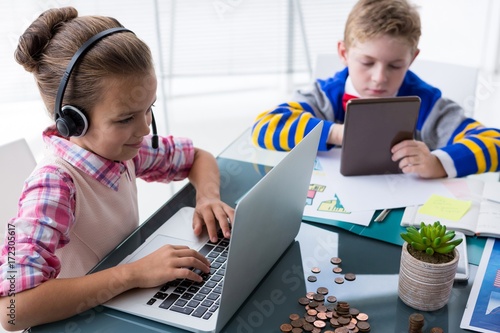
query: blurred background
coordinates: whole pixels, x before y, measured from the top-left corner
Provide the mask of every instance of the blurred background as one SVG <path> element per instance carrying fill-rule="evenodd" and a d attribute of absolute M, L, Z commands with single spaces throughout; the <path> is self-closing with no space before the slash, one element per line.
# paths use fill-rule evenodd
<path fill-rule="evenodd" d="M 158 97 L 155 110 L 159 133 L 191 137 L 196 145 L 217 155 L 239 135 L 252 125 L 253 119 L 257 114 L 282 102 L 296 89 L 312 82 L 318 56 L 325 54 L 335 54 L 337 42 L 342 39 L 345 20 L 355 1 L 351 0 L 156 0 L 103 0 L 48 0 L 26 1 L 3 0 L 0 4 L 0 125 L 0 145 L 18 138 L 25 138 L 38 161 L 42 155 L 41 131 L 52 122 L 45 110 L 31 75 L 15 62 L 13 55 L 19 37 L 31 22 L 44 10 L 55 7 L 75 6 L 81 15 L 103 15 L 115 17 L 126 27 L 132 30 L 151 47 L 159 80 Z M 467 112 L 478 120 L 490 126 L 500 127 L 500 77 L 498 73 L 500 62 L 500 1 L 450 0 L 431 1 L 415 0 L 420 9 L 423 27 L 419 59 L 448 63 L 478 68 L 477 93 L 468 99 Z M 147 217 L 183 183 L 173 186 L 140 184 L 141 199 L 141 221 Z"/>

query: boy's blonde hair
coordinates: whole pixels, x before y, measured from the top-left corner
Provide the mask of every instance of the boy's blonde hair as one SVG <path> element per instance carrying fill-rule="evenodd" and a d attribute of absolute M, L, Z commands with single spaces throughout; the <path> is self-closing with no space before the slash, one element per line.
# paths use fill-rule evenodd
<path fill-rule="evenodd" d="M 416 7 L 406 0 L 360 0 L 355 4 L 348 17 L 345 28 L 344 35 L 344 41 L 346 50 L 356 42 L 364 42 L 368 39 L 385 35 L 402 38 L 408 42 L 413 51 L 417 50 L 419 40 L 421 33 L 421 29 L 420 16 Z"/>

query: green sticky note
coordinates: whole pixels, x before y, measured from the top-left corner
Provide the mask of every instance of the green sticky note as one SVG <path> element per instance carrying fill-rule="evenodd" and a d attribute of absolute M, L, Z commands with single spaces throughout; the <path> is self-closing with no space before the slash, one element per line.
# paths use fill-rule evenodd
<path fill-rule="evenodd" d="M 459 221 L 470 208 L 472 203 L 471 201 L 467 201 L 450 198 L 438 195 L 432 195 L 425 203 L 418 211 L 419 213 L 429 215 L 435 217 L 453 221 Z"/>

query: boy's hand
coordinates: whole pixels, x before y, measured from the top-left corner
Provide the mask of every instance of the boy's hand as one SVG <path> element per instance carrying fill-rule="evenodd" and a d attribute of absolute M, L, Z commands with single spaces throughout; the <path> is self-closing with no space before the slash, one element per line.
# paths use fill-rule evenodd
<path fill-rule="evenodd" d="M 391 150 L 393 161 L 399 161 L 399 166 L 403 173 L 414 173 L 423 178 L 442 178 L 447 176 L 447 175 L 441 163 L 437 157 L 431 153 L 426 144 L 420 141 L 410 140 L 405 140 L 393 146 Z"/>
<path fill-rule="evenodd" d="M 344 128 L 344 124 L 338 124 L 336 123 L 331 127 L 327 141 L 328 144 L 336 145 L 338 146 L 342 145 L 343 140 Z"/>

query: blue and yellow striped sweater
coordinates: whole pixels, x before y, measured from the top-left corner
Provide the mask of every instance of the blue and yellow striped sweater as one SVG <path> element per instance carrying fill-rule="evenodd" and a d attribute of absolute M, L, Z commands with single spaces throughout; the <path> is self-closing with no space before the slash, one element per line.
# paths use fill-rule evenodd
<path fill-rule="evenodd" d="M 416 131 L 416 139 L 425 142 L 432 151 L 439 150 L 438 158 L 442 159 L 443 153 L 449 157 L 453 163 L 447 163 L 442 160 L 445 169 L 450 177 L 460 177 L 472 174 L 499 171 L 500 135 L 499 129 L 485 127 L 474 119 L 466 117 L 462 108 L 454 102 L 441 96 L 440 90 L 427 84 L 412 72 L 408 71 L 398 92 L 398 96 L 408 96 L 415 95 L 421 97 L 421 104 Z M 349 70 L 346 68 L 327 80 L 317 80 L 310 91 L 299 91 L 293 102 L 283 103 L 274 109 L 263 112 L 257 117 L 252 129 L 252 140 L 255 145 L 268 149 L 286 151 L 291 149 L 319 122 L 325 122 L 319 145 L 319 150 L 327 150 L 334 147 L 326 143 L 330 129 L 336 123 L 344 123 L 344 111 L 342 105 L 342 99 Z"/>

